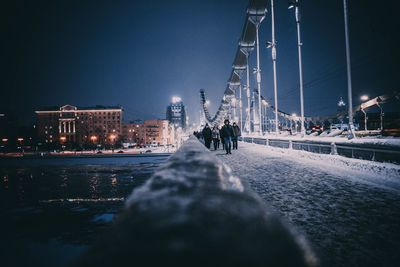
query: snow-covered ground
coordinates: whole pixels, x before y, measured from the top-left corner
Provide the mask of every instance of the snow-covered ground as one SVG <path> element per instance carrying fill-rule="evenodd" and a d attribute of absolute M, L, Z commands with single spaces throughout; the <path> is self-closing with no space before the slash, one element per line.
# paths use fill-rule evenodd
<path fill-rule="evenodd" d="M 380 145 L 400 147 L 400 138 L 396 137 L 386 136 L 385 137 L 381 136 L 372 136 L 360 137 L 349 140 L 346 136 L 340 136 L 342 135 L 332 137 L 327 135 L 328 136 L 318 136 L 308 135 L 301 137 L 299 133 L 294 135 L 290 135 L 287 133 L 277 135 L 273 134 L 267 134 L 262 136 L 258 135 L 243 135 L 243 137 L 265 138 L 274 139 L 288 140 L 305 141 L 330 142 L 329 143 L 333 142 L 338 143 L 361 144 Z"/>
<path fill-rule="evenodd" d="M 233 174 L 239 177 L 294 226 L 307 237 L 319 255 L 324 266 L 395 266 L 400 261 L 398 251 L 400 243 L 400 166 L 395 164 L 374 162 L 345 158 L 338 156 L 315 154 L 303 151 L 290 150 L 240 142 L 238 150 L 233 150 L 233 155 L 226 155 L 220 150 L 214 152 L 224 163 L 232 169 Z"/>

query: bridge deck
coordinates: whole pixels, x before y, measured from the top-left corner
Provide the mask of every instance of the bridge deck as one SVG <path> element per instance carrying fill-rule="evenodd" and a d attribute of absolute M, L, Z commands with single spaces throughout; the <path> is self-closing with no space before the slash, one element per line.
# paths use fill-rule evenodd
<path fill-rule="evenodd" d="M 389 267 L 400 260 L 397 251 L 400 246 L 400 198 L 400 166 L 392 164 L 369 162 L 329 155 L 318 155 L 305 152 L 284 150 L 255 144 L 239 143 L 239 150 L 234 150 L 232 155 L 225 155 L 222 150 L 212 152 L 232 169 L 233 173 L 246 183 L 268 203 L 308 238 L 322 261 L 328 266 L 383 266 L 386 262 Z"/>

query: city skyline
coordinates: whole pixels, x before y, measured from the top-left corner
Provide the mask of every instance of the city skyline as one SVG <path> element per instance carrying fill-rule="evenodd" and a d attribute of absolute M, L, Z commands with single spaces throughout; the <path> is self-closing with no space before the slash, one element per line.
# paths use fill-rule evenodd
<path fill-rule="evenodd" d="M 2 109 L 14 111 L 23 124 L 33 123 L 34 119 L 34 110 L 46 106 L 70 104 L 80 106 L 107 105 L 122 105 L 128 117 L 144 119 L 165 118 L 165 108 L 170 102 L 171 96 L 179 96 L 184 100 L 191 123 L 198 121 L 200 105 L 199 90 L 203 87 L 211 103 L 209 107 L 211 114 L 216 111 L 226 86 L 245 18 L 247 1 L 203 1 L 199 3 L 191 1 L 154 2 L 150 3 L 122 2 L 111 4 L 106 2 L 84 3 L 78 1 L 50 3 L 21 1 L 7 4 L 8 14 L 5 18 L 6 40 L 3 51 L 5 78 L 3 82 L 6 97 L 1 100 Z M 302 27 L 305 115 L 327 115 L 336 111 L 336 103 L 342 96 L 347 104 L 343 17 L 343 1 L 302 1 Z M 367 94 L 373 97 L 397 88 L 398 84 L 394 77 L 399 70 L 400 54 L 391 38 L 398 24 L 391 15 L 394 11 L 390 6 L 374 5 L 373 1 L 351 1 L 349 5 L 350 48 L 352 53 L 354 102 L 359 105 L 359 96 Z M 280 110 L 299 114 L 297 56 L 294 10 L 287 10 L 287 1 L 275 1 L 275 12 L 277 51 L 278 98 Z M 272 62 L 270 52 L 264 45 L 270 38 L 270 13 L 260 27 L 262 94 L 268 99 L 273 99 Z M 252 89 L 256 87 L 255 80 L 252 74 L 249 81 Z M 255 55 L 250 60 L 250 68 L 255 67 Z"/>

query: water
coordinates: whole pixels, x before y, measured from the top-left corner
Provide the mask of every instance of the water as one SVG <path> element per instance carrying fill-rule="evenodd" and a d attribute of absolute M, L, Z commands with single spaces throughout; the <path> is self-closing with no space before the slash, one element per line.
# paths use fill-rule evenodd
<path fill-rule="evenodd" d="M 166 160 L 167 155 L 153 157 L 92 158 L 44 159 L 11 159 L 7 160 L 1 159 L 0 166 L 0 257 L 2 266 L 67 266 L 74 262 L 85 250 L 90 243 L 103 231 L 107 230 L 114 217 L 124 207 L 124 199 L 131 193 L 133 189 L 145 183 L 157 167 Z"/>

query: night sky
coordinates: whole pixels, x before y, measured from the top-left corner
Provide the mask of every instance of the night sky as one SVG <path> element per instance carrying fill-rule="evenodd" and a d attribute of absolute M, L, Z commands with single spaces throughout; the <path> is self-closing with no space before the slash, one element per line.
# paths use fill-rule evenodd
<path fill-rule="evenodd" d="M 157 1 L 70 1 L 14 1 L 2 6 L 1 79 L 0 109 L 14 112 L 18 115 L 20 122 L 26 124 L 34 122 L 34 110 L 42 107 L 69 104 L 80 106 L 107 105 L 123 105 L 125 120 L 165 118 L 166 107 L 173 96 L 181 96 L 186 106 L 192 123 L 199 120 L 199 89 L 204 88 L 211 103 L 210 109 L 212 114 L 217 110 L 229 76 L 244 23 L 247 0 Z M 305 0 L 302 4 L 302 32 L 305 111 L 306 116 L 331 114 L 336 111 L 336 104 L 341 95 L 347 101 L 343 5 L 343 0 Z M 386 2 L 373 1 L 349 0 L 349 13 L 354 105 L 359 104 L 359 96 L 366 94 L 372 97 L 399 88 L 400 58 L 398 9 Z M 287 10 L 287 0 L 275 0 L 275 12 L 278 66 L 278 93 L 279 109 L 289 113 L 299 113 L 298 64 L 296 28 L 294 10 Z M 261 51 L 262 94 L 273 100 L 272 62 L 270 50 L 265 47 L 265 42 L 271 38 L 271 24 L 269 13 L 260 29 Z M 251 74 L 251 87 L 256 89 L 255 76 Z M 255 66 L 255 50 L 251 58 L 251 69 Z"/>

